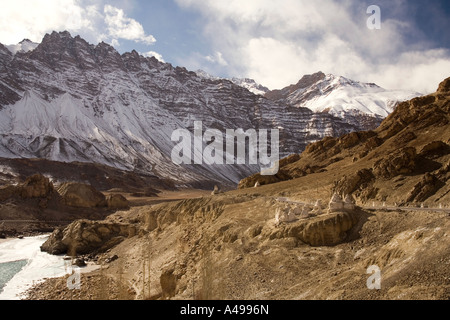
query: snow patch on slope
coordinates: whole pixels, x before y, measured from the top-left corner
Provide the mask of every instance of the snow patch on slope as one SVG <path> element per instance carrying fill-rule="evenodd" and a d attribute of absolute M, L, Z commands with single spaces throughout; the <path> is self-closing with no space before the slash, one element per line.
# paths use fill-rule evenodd
<path fill-rule="evenodd" d="M 263 96 L 266 93 L 270 91 L 267 87 L 265 87 L 257 83 L 255 80 L 247 78 L 240 78 L 235 77 L 231 78 L 226 78 L 224 79 L 230 81 L 233 83 L 248 90 L 254 94 Z M 199 77 L 204 79 L 211 80 L 220 80 L 223 78 L 213 76 L 206 72 L 202 70 L 197 70 L 196 73 Z"/>

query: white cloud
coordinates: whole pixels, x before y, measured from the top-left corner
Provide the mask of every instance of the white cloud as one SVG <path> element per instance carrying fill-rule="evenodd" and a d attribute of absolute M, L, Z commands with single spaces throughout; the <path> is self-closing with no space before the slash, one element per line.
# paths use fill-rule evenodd
<path fill-rule="evenodd" d="M 449 70 L 450 52 L 444 50 L 436 51 L 424 44 L 416 44 L 413 50 L 406 36 L 416 33 L 415 27 L 408 20 L 402 18 L 408 13 L 408 1 L 389 2 L 389 10 L 397 12 L 403 16 L 398 20 L 384 18 L 383 11 L 387 4 L 381 5 L 382 15 L 382 30 L 369 30 L 366 23 L 369 16 L 360 1 L 314 0 L 280 0 L 276 2 L 272 0 L 176 0 L 181 7 L 193 9 L 201 14 L 204 25 L 204 36 L 209 40 L 213 51 L 219 52 L 227 57 L 227 70 L 230 75 L 238 74 L 242 76 L 250 77 L 273 89 L 283 87 L 296 82 L 305 74 L 321 71 L 345 76 L 357 80 L 375 82 L 388 88 L 396 88 L 409 89 L 425 93 L 436 90 L 437 85 L 446 77 L 443 70 Z M 215 56 L 209 56 L 208 61 L 216 61 Z"/>
<path fill-rule="evenodd" d="M 165 63 L 165 62 L 162 55 L 154 51 L 149 51 L 144 53 L 140 53 L 142 56 L 147 57 L 154 57 L 161 62 Z"/>
<path fill-rule="evenodd" d="M 16 0 L 12 1 L 3 1 L 0 12 L 0 42 L 7 44 L 15 44 L 26 38 L 36 42 L 40 42 L 45 33 L 55 30 L 59 31 L 68 30 L 78 30 L 93 31 L 96 15 L 95 6 L 91 5 L 84 8 L 79 5 L 79 1 L 73 0 L 51 0 L 41 1 Z"/>
<path fill-rule="evenodd" d="M 156 40 L 153 36 L 146 33 L 142 25 L 137 21 L 127 16 L 125 11 L 109 4 L 105 4 L 105 0 L 48 0 L 42 1 L 17 0 L 13 1 L 3 1 L 0 12 L 0 42 L 4 44 L 15 44 L 26 38 L 39 43 L 45 34 L 54 31 L 61 31 L 66 30 L 74 34 L 79 34 L 89 42 L 97 43 L 101 41 L 108 42 L 114 46 L 119 46 L 121 39 L 133 41 L 149 45 L 153 44 Z M 129 6 L 131 2 L 117 2 L 122 6 Z"/>
<path fill-rule="evenodd" d="M 120 47 L 120 42 L 116 39 L 112 39 L 110 44 L 112 44 L 110 45 L 116 48 Z"/>
<path fill-rule="evenodd" d="M 146 35 L 143 26 L 137 21 L 126 16 L 123 10 L 117 8 L 110 5 L 105 5 L 104 8 L 105 17 L 105 21 L 110 36 L 114 39 L 122 39 L 131 40 L 137 42 L 141 42 L 148 45 L 155 43 L 156 39 L 151 35 Z"/>
<path fill-rule="evenodd" d="M 206 60 L 211 63 L 220 65 L 221 66 L 226 66 L 228 65 L 227 61 L 223 58 L 223 56 L 221 52 L 215 52 L 214 55 L 209 55 L 205 57 Z"/>

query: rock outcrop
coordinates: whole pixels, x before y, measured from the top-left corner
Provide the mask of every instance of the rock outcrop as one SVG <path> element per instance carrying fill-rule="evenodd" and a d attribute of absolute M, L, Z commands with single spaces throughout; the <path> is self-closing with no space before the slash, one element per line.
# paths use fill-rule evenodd
<path fill-rule="evenodd" d="M 160 276 L 160 283 L 162 291 L 162 298 L 165 299 L 169 299 L 174 296 L 175 296 L 176 292 L 177 284 L 177 277 L 175 274 L 175 267 L 173 264 L 163 269 Z"/>
<path fill-rule="evenodd" d="M 41 246 L 41 250 L 55 255 L 68 254 L 72 256 L 88 254 L 94 252 L 99 253 L 104 252 L 122 242 L 124 239 L 135 236 L 137 232 L 136 226 L 128 224 L 110 223 L 105 221 L 99 222 L 84 220 L 78 220 L 71 224 L 65 228 L 56 229 L 45 243 Z"/>
<path fill-rule="evenodd" d="M 24 199 L 39 198 L 46 197 L 55 190 L 53 186 L 49 179 L 39 174 L 37 174 L 28 178 L 19 188 L 20 195 Z"/>
<path fill-rule="evenodd" d="M 389 179 L 397 176 L 401 174 L 408 174 L 413 173 L 416 168 L 416 160 L 417 156 L 416 149 L 412 147 L 407 147 L 401 149 L 395 153 L 388 157 L 378 160 L 374 165 L 373 171 L 376 177 L 380 177 L 385 179 Z"/>
<path fill-rule="evenodd" d="M 10 198 L 17 197 L 24 200 L 29 199 L 33 199 L 46 198 L 50 197 L 54 191 L 53 185 L 49 179 L 39 174 L 37 174 L 27 178 L 25 182 L 16 186 L 10 185 L 0 188 L 0 201 L 4 201 Z"/>
<path fill-rule="evenodd" d="M 241 180 L 238 185 L 238 189 L 243 189 L 262 186 L 271 184 L 291 179 L 292 177 L 283 170 L 283 168 L 290 164 L 294 163 L 300 159 L 300 156 L 297 154 L 293 154 L 279 161 L 279 172 L 275 175 L 271 175 L 267 176 L 259 174 L 259 173 L 246 178 Z"/>
<path fill-rule="evenodd" d="M 89 185 L 78 183 L 65 183 L 57 189 L 58 193 L 62 196 L 63 200 L 67 206 L 83 208 L 88 208 L 105 207 L 107 203 L 106 202 L 106 197 L 102 193 L 98 191 L 93 187 Z"/>
<path fill-rule="evenodd" d="M 110 195 L 106 197 L 106 203 L 108 208 L 113 209 L 117 209 L 121 210 L 124 209 L 128 209 L 130 206 L 130 204 L 128 200 L 122 195 L 118 194 L 113 194 L 115 195 Z"/>
<path fill-rule="evenodd" d="M 420 182 L 416 184 L 409 194 L 406 202 L 423 202 L 432 195 L 443 186 L 446 185 L 432 174 L 426 173 Z"/>
<path fill-rule="evenodd" d="M 355 201 L 353 197 L 349 194 L 345 197 L 344 202 L 344 210 L 347 211 L 352 211 L 356 209 Z"/>
<path fill-rule="evenodd" d="M 433 141 L 423 147 L 419 154 L 421 156 L 429 158 L 433 158 L 442 156 L 450 153 L 450 146 L 447 144 L 441 141 Z"/>
<path fill-rule="evenodd" d="M 450 93 L 450 78 L 448 78 L 446 79 L 440 83 L 440 84 L 437 91 L 439 93 L 444 93 L 442 94 L 448 93 L 446 94 Z"/>
<path fill-rule="evenodd" d="M 262 234 L 270 239 L 295 238 L 311 246 L 333 246 L 343 242 L 347 237 L 347 233 L 355 226 L 358 221 L 357 213 L 351 212 L 337 212 L 331 214 L 314 217 L 306 220 L 302 219 L 289 224 L 283 224 L 274 230 L 268 229 L 262 231 Z"/>
<path fill-rule="evenodd" d="M 354 174 L 347 176 L 345 176 L 340 180 L 335 183 L 334 192 L 340 194 L 348 194 L 359 193 L 363 190 L 368 188 L 374 181 L 375 177 L 373 174 L 371 169 L 362 169 Z"/>
<path fill-rule="evenodd" d="M 347 233 L 355 224 L 355 219 L 350 213 L 340 212 L 341 213 L 336 213 L 329 216 L 324 216 L 314 219 L 306 225 L 300 236 L 300 240 L 312 246 L 332 246 L 341 243 L 347 237 Z"/>

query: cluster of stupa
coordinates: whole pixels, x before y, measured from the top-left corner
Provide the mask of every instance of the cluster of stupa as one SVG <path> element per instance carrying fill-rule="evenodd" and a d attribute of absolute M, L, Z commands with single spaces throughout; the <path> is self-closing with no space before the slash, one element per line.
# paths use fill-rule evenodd
<path fill-rule="evenodd" d="M 298 203 L 281 203 L 277 206 L 275 214 L 275 221 L 276 225 L 283 223 L 287 223 L 296 221 L 302 219 L 306 219 L 312 217 L 319 216 L 327 213 L 329 214 L 337 212 L 353 211 L 356 207 L 354 198 L 350 195 L 345 196 L 344 200 L 339 194 L 334 194 L 329 202 L 328 211 L 324 213 L 324 208 L 320 199 L 316 201 L 315 205 L 302 204 Z"/>
<path fill-rule="evenodd" d="M 277 207 L 275 217 L 275 221 L 277 225 L 284 222 L 293 222 L 300 219 L 305 219 L 316 216 L 324 214 L 321 200 L 318 200 L 313 206 L 306 204 L 305 205 L 298 203 L 289 204 L 287 203 L 283 205 Z"/>
<path fill-rule="evenodd" d="M 340 212 L 345 211 L 351 211 L 355 210 L 356 207 L 354 198 L 350 195 L 345 196 L 344 201 L 343 198 L 339 194 L 335 193 L 332 197 L 330 201 L 329 206 L 328 213 Z"/>

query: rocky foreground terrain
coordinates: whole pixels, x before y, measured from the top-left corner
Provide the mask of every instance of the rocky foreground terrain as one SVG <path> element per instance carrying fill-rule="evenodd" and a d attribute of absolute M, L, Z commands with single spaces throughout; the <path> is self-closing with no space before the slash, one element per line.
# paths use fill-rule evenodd
<path fill-rule="evenodd" d="M 305 152 L 282 160 L 280 174 L 272 177 L 251 176 L 241 182 L 238 190 L 182 200 L 135 207 L 118 211 L 101 221 L 80 220 L 55 230 L 42 249 L 51 253 L 76 255 L 85 262 L 98 265 L 99 269 L 81 276 L 81 290 L 68 290 L 66 278 L 48 280 L 30 290 L 28 299 L 354 299 L 450 299 L 450 187 L 448 182 L 450 173 L 449 131 L 450 78 L 441 83 L 437 93 L 403 103 L 374 131 L 354 133 L 336 139 L 329 138 L 308 146 Z M 367 287 L 370 266 L 377 266 L 381 271 L 381 290 L 371 290 Z M 338 194 L 349 195 L 345 202 L 340 202 Z"/>

